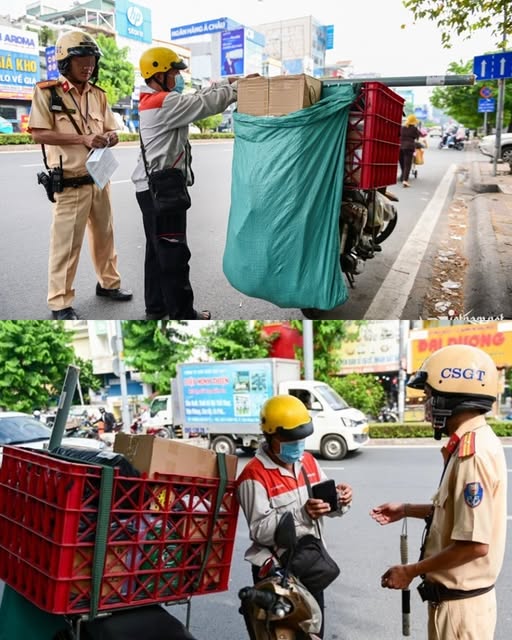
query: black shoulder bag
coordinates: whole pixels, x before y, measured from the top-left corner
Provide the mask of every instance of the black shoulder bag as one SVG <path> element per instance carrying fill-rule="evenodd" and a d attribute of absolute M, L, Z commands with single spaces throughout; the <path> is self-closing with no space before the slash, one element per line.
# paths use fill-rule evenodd
<path fill-rule="evenodd" d="M 187 210 L 191 205 L 191 201 L 186 182 L 186 177 L 182 170 L 175 167 L 185 152 L 188 152 L 187 147 L 178 157 L 171 167 L 160 170 L 149 172 L 145 149 L 141 135 L 140 140 L 141 154 L 147 177 L 149 189 L 155 209 L 159 214 Z"/>
<path fill-rule="evenodd" d="M 323 543 L 318 522 L 314 520 L 319 538 L 311 534 L 307 534 L 298 539 L 296 548 L 292 551 L 292 558 L 289 571 L 300 580 L 311 593 L 318 593 L 327 588 L 340 574 L 340 568 L 327 551 Z M 307 487 L 309 497 L 312 497 L 311 485 L 303 466 L 302 471 Z M 280 559 L 280 563 L 286 566 L 288 551 Z"/>

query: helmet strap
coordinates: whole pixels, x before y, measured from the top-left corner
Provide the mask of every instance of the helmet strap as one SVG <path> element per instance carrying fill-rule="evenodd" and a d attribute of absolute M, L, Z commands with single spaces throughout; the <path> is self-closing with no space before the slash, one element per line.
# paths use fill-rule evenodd
<path fill-rule="evenodd" d="M 162 90 L 166 92 L 170 92 L 170 91 L 167 87 L 167 80 L 170 69 L 168 71 L 164 72 L 164 83 L 160 82 L 154 75 L 153 79 L 161 88 Z"/>

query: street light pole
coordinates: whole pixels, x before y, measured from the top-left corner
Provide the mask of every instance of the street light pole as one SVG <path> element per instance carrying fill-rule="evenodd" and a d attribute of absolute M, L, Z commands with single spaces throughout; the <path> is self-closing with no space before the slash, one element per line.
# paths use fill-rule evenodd
<path fill-rule="evenodd" d="M 495 146 L 495 150 L 493 164 L 493 176 L 497 176 L 497 166 L 498 160 L 501 156 L 501 137 L 505 97 L 505 79 L 501 77 L 498 81 L 498 98 L 496 114 L 496 125 Z M 503 32 L 501 48 L 505 53 L 507 41 L 507 20 L 508 16 L 506 7 L 504 8 L 503 23 Z"/>

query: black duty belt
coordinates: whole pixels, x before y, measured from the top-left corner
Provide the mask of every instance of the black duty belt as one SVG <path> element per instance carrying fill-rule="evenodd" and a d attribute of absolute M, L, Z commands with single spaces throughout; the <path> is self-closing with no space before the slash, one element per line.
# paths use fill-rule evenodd
<path fill-rule="evenodd" d="M 89 175 L 82 176 L 70 178 L 63 178 L 63 187 L 70 187 L 77 188 L 84 185 L 93 184 L 94 182 L 93 178 Z"/>
<path fill-rule="evenodd" d="M 444 601 L 464 599 L 478 596 L 488 592 L 494 588 L 494 584 L 490 586 L 478 589 L 468 590 L 450 589 L 439 583 L 428 582 L 424 580 L 418 587 L 418 591 L 423 601 L 428 601 L 432 603 L 439 603 Z"/>

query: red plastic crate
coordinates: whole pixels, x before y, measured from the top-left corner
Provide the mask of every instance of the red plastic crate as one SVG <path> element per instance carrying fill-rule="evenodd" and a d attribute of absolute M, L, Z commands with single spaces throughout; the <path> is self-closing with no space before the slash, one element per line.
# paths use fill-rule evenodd
<path fill-rule="evenodd" d="M 238 511 L 234 481 L 228 482 L 217 518 L 213 519 L 219 479 L 164 475 L 154 480 L 123 477 L 115 473 L 109 522 L 106 554 L 102 577 L 98 611 L 105 611 L 137 605 L 174 601 L 190 596 L 227 590 L 235 537 Z M 67 614 L 88 613 L 91 608 L 92 563 L 100 487 L 101 467 L 52 458 L 48 453 L 6 446 L 0 471 L 0 578 L 38 607 L 50 613 Z M 209 536 L 213 540 L 201 582 L 197 582 L 206 551 Z"/>
<path fill-rule="evenodd" d="M 357 97 L 352 104 L 349 116 L 346 147 L 344 187 L 350 189 L 374 189 L 396 183 L 400 144 L 400 134 L 403 111 L 404 99 L 386 86 L 378 82 L 364 82 Z"/>

